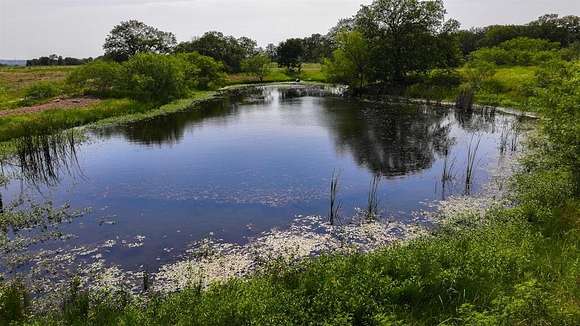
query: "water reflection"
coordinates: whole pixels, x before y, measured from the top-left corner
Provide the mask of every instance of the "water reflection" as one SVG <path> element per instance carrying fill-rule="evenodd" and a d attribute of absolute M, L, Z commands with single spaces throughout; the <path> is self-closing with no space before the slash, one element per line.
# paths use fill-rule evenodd
<path fill-rule="evenodd" d="M 76 131 L 67 131 L 50 135 L 28 136 L 12 141 L 15 148 L 15 155 L 5 160 L 3 165 L 12 167 L 16 177 L 28 184 L 36 187 L 43 186 L 57 186 L 63 176 L 82 176 L 82 172 L 77 157 L 77 148 L 79 141 Z"/>
<path fill-rule="evenodd" d="M 147 145 L 173 145 L 179 143 L 184 137 L 186 130 L 193 128 L 207 119 L 213 119 L 213 123 L 225 123 L 228 117 L 234 115 L 239 110 L 239 106 L 234 104 L 230 99 L 220 99 L 204 103 L 193 109 L 179 112 L 169 115 L 160 116 L 154 119 L 136 122 L 129 125 L 106 128 L 100 130 L 96 132 L 100 138 L 106 138 L 121 135 L 131 142 Z"/>
<path fill-rule="evenodd" d="M 365 107 L 360 110 L 352 110 L 352 104 L 338 100 L 324 102 L 325 113 L 322 118 L 333 132 L 333 137 L 340 152 L 350 152 L 359 165 L 367 167 L 372 173 L 388 176 L 402 175 L 430 167 L 438 154 L 443 155 L 453 141 L 449 138 L 450 125 L 447 120 L 448 111 L 428 109 L 421 107 L 392 106 L 387 108 L 371 107 Z"/>

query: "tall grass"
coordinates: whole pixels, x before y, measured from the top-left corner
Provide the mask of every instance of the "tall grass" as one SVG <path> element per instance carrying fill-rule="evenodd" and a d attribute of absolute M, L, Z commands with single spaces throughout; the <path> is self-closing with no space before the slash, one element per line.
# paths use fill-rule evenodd
<path fill-rule="evenodd" d="M 445 200 L 445 196 L 447 185 L 455 179 L 454 169 L 455 169 L 456 160 L 455 156 L 450 162 L 449 159 L 449 151 L 445 149 L 444 162 L 441 178 L 442 190 L 442 196 Z"/>
<path fill-rule="evenodd" d="M 473 175 L 478 152 L 482 136 L 480 135 L 472 135 L 467 149 L 467 158 L 465 176 L 465 194 L 468 195 L 471 193 L 471 189 L 473 181 Z M 477 137 L 477 139 L 474 138 Z"/>
<path fill-rule="evenodd" d="M 339 182 L 339 173 L 333 171 L 331 179 L 330 188 L 330 200 L 329 223 L 334 226 L 336 223 L 340 222 L 340 210 L 343 204 L 337 199 Z"/>
<path fill-rule="evenodd" d="M 371 180 L 369 186 L 369 190 L 367 199 L 366 218 L 368 221 L 372 221 L 378 219 L 380 215 L 379 208 L 379 202 L 378 191 L 382 178 L 381 174 L 375 174 Z"/>

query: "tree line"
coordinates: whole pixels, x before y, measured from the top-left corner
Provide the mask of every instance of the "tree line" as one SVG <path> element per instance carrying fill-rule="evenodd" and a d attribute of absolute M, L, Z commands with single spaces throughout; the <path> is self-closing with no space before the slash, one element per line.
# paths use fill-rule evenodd
<path fill-rule="evenodd" d="M 26 61 L 26 66 L 70 66 L 81 65 L 93 61 L 93 58 L 89 57 L 90 58 L 82 58 L 64 57 L 54 54 L 47 56 L 43 56 L 36 58 L 30 59 Z"/>
<path fill-rule="evenodd" d="M 326 35 L 316 34 L 303 38 L 292 38 L 260 48 L 255 40 L 248 37 L 233 37 L 213 30 L 187 41 L 178 43 L 174 34 L 156 28 L 134 20 L 123 22 L 113 28 L 105 40 L 103 60 L 123 64 L 138 55 L 149 54 L 161 56 L 169 55 L 178 61 L 195 53 L 196 60 L 205 61 L 204 68 L 197 67 L 196 78 L 206 80 L 197 82 L 197 87 L 217 87 L 223 80 L 223 73 L 249 72 L 261 80 L 267 75 L 272 61 L 292 72 L 300 73 L 304 62 L 321 62 L 325 73 L 330 81 L 348 84 L 356 93 L 375 86 L 382 91 L 391 87 L 403 86 L 435 69 L 449 70 L 472 61 L 483 61 L 494 64 L 529 65 L 556 58 L 575 59 L 580 51 L 580 18 L 576 16 L 545 15 L 526 25 L 499 25 L 476 29 L 462 30 L 458 21 L 445 18 L 446 12 L 442 0 L 375 0 L 371 4 L 362 6 L 352 17 L 341 19 Z"/>

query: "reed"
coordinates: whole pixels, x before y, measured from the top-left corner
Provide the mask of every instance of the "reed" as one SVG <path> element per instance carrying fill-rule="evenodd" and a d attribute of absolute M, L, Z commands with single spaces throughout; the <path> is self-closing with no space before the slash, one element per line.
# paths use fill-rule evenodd
<path fill-rule="evenodd" d="M 379 205 L 378 190 L 382 177 L 380 174 L 375 174 L 371 180 L 369 187 L 368 199 L 367 204 L 366 217 L 368 221 L 372 221 L 377 219 L 379 215 Z"/>
<path fill-rule="evenodd" d="M 330 202 L 329 223 L 332 225 L 336 225 L 336 223 L 340 222 L 340 210 L 342 206 L 342 202 L 340 202 L 337 198 L 339 182 L 339 173 L 333 171 L 331 179 L 330 188 Z"/>
<path fill-rule="evenodd" d="M 467 160 L 465 178 L 465 194 L 470 194 L 473 181 L 473 174 L 478 151 L 480 146 L 482 135 L 478 135 L 475 141 L 475 135 L 472 135 L 468 146 L 467 153 Z"/>

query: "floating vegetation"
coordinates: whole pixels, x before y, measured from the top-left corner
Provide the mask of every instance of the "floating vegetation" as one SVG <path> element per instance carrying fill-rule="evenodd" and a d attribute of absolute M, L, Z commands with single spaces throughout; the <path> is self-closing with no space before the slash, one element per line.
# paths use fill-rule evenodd
<path fill-rule="evenodd" d="M 330 202 L 329 223 L 334 226 L 338 222 L 340 222 L 340 211 L 342 204 L 341 202 L 337 200 L 338 187 L 339 183 L 339 174 L 334 170 L 331 178 L 330 189 Z"/>

